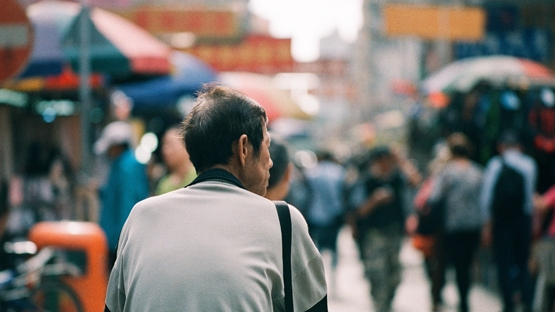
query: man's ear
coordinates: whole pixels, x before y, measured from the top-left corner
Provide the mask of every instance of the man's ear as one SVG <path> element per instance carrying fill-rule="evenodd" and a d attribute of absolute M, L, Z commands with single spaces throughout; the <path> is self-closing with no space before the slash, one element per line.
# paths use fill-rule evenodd
<path fill-rule="evenodd" d="M 246 160 L 249 152 L 247 147 L 249 142 L 248 137 L 246 134 L 242 134 L 244 135 L 241 135 L 237 142 L 236 148 L 238 149 L 236 151 L 238 159 L 241 165 L 243 166 L 246 164 Z"/>

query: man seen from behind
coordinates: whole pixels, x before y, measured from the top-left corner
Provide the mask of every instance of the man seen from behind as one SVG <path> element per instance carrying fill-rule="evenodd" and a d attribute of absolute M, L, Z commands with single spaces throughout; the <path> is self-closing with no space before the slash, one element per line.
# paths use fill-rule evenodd
<path fill-rule="evenodd" d="M 186 187 L 162 195 L 149 198 L 135 205 L 122 231 L 119 242 L 116 262 L 110 276 L 105 307 L 110 311 L 285 311 L 281 232 L 276 208 L 273 202 L 263 197 L 268 186 L 269 170 L 272 165 L 269 152 L 270 138 L 266 127 L 267 117 L 264 110 L 258 103 L 239 92 L 225 87 L 211 86 L 199 94 L 196 105 L 182 124 L 186 148 L 199 176 Z M 307 226 L 301 214 L 295 207 L 289 206 L 292 226 L 291 263 L 294 307 L 296 311 L 327 311 L 325 274 L 321 257 L 308 234 Z"/>

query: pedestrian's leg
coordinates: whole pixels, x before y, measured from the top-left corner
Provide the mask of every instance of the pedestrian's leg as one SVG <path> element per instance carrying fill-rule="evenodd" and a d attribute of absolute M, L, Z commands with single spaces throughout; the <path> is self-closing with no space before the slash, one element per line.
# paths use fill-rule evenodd
<path fill-rule="evenodd" d="M 335 222 L 332 227 L 331 227 L 329 232 L 330 238 L 329 246 L 331 254 L 331 265 L 333 270 L 335 270 L 338 264 L 337 239 L 338 240 L 339 233 L 343 224 L 344 223 Z"/>
<path fill-rule="evenodd" d="M 397 288 L 401 281 L 402 267 L 400 261 L 400 252 L 402 245 L 402 236 L 398 235 L 391 235 L 388 244 L 388 258 L 389 270 L 388 283 L 389 287 L 388 292 L 388 306 L 391 306 L 396 293 Z"/>
<path fill-rule="evenodd" d="M 479 232 L 475 231 L 476 232 L 465 232 L 453 234 L 448 236 L 447 243 L 448 248 L 449 262 L 453 264 L 455 269 L 457 285 L 459 296 L 459 312 L 465 312 L 469 311 L 469 292 L 471 281 L 471 268 L 479 241 Z"/>
<path fill-rule="evenodd" d="M 555 312 L 555 285 L 551 285 L 547 287 L 546 292 L 546 299 L 547 311 L 554 312 Z"/>
<path fill-rule="evenodd" d="M 515 252 L 516 264 L 518 268 L 518 285 L 520 286 L 522 302 L 526 309 L 530 310 L 532 305 L 533 295 L 533 283 L 528 264 L 530 254 L 531 236 L 531 222 L 528 217 L 524 217 L 523 222 L 519 225 L 519 229 L 516 233 L 517 236 L 515 240 Z"/>
<path fill-rule="evenodd" d="M 370 292 L 375 311 L 389 311 L 390 309 L 388 303 L 389 291 L 388 278 L 389 273 L 388 266 L 389 268 L 387 253 L 387 237 L 378 230 L 370 230 L 365 235 L 363 251 L 364 253 L 364 260 L 365 274 L 370 284 Z"/>
<path fill-rule="evenodd" d="M 446 258 L 445 243 L 445 239 L 443 234 L 437 234 L 433 254 L 430 256 L 429 261 L 431 276 L 431 292 L 433 309 L 438 310 L 442 300 L 441 296 L 445 282 Z"/>
<path fill-rule="evenodd" d="M 337 265 L 337 250 L 336 246 L 337 242 L 337 237 L 338 233 L 333 231 L 335 231 L 335 227 L 332 223 L 332 225 L 322 226 L 320 231 L 319 238 L 319 242 L 318 249 L 322 252 L 325 250 L 329 251 L 330 257 L 330 264 L 329 281 L 328 286 L 330 294 L 335 293 L 336 289 L 336 278 L 335 274 Z"/>
<path fill-rule="evenodd" d="M 511 272 L 514 262 L 514 250 L 513 243 L 514 245 L 512 230 L 507 227 L 499 227 L 494 230 L 493 245 L 494 257 L 497 268 L 498 283 L 501 293 L 503 304 L 503 312 L 513 312 L 515 307 L 514 296 L 516 287 L 514 285 L 514 280 L 511 276 Z"/>

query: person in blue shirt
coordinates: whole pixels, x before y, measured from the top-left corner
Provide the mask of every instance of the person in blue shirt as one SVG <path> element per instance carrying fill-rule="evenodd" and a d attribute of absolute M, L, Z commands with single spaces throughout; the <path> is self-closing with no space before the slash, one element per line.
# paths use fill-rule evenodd
<path fill-rule="evenodd" d="M 332 153 L 326 150 L 321 150 L 316 153 L 317 159 L 316 166 L 306 169 L 307 186 L 310 190 L 311 196 L 310 201 L 305 214 L 311 236 L 320 252 L 329 251 L 331 256 L 331 264 L 333 274 L 338 263 L 337 242 L 338 234 L 344 222 L 344 216 L 345 212 L 344 202 L 345 178 L 346 172 L 344 167 L 336 161 Z M 332 284 L 334 278 L 332 273 Z"/>
<path fill-rule="evenodd" d="M 131 210 L 135 204 L 149 196 L 149 187 L 146 166 L 138 162 L 131 147 L 133 138 L 133 132 L 130 125 L 123 121 L 114 121 L 106 126 L 103 130 L 100 138 L 96 141 L 94 146 L 96 154 L 107 156 L 110 162 L 108 176 L 106 181 L 100 189 L 100 211 L 99 224 L 107 235 L 109 255 L 108 263 L 111 268 L 115 260 L 115 256 L 117 244 L 121 230 Z"/>

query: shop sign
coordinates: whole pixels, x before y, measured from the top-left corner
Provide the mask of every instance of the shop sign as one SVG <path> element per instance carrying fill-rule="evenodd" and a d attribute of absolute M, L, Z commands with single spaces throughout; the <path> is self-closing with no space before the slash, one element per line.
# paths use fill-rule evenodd
<path fill-rule="evenodd" d="M 4 104 L 16 107 L 23 107 L 27 106 L 29 96 L 25 93 L 15 91 L 6 89 L 0 89 L 0 104 Z"/>
<path fill-rule="evenodd" d="M 34 107 L 36 113 L 43 115 L 68 116 L 74 115 L 76 111 L 76 102 L 69 100 L 41 100 L 36 103 Z"/>
<path fill-rule="evenodd" d="M 294 63 L 291 53 L 291 38 L 274 38 L 269 36 L 257 35 L 249 35 L 238 44 L 232 45 L 197 45 L 183 51 L 193 54 L 209 64 L 218 71 L 238 71 L 261 72 L 287 72 L 291 71 Z"/>
<path fill-rule="evenodd" d="M 486 25 L 486 14 L 483 9 L 475 7 L 444 6 L 397 4 L 389 4 L 384 6 L 384 26 L 385 34 L 389 36 L 413 36 L 425 39 L 436 40 L 440 39 L 453 40 L 477 41 L 483 38 Z"/>
<path fill-rule="evenodd" d="M 538 28 L 530 29 L 501 32 L 488 32 L 485 36 L 485 40 L 478 42 L 455 42 L 454 47 L 455 59 L 460 59 L 470 57 L 493 55 L 509 55 L 533 60 L 538 62 L 548 64 L 550 58 L 552 46 L 552 37 L 549 30 Z"/>

